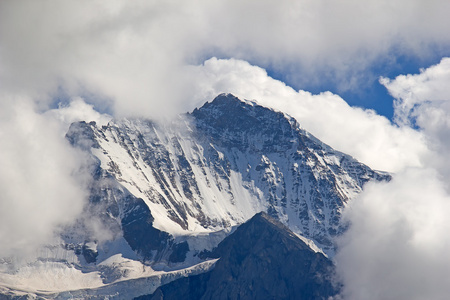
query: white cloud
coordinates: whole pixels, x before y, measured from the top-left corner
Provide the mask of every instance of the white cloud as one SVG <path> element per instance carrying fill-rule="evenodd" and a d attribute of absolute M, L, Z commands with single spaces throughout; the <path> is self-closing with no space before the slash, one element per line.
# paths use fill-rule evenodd
<path fill-rule="evenodd" d="M 21 258 L 34 253 L 38 247 L 52 240 L 59 226 L 69 223 L 75 219 L 81 211 L 86 198 L 84 183 L 86 179 L 80 169 L 83 165 L 83 157 L 78 153 L 61 137 L 59 125 L 51 120 L 35 112 L 33 103 L 26 99 L 1 95 L 0 100 L 0 168 L 0 241 L 0 257 L 14 256 L 16 258 Z"/>
<path fill-rule="evenodd" d="M 440 63 L 423 70 L 418 74 L 401 75 L 392 80 L 385 78 L 381 78 L 380 82 L 386 87 L 391 95 L 396 99 L 396 117 L 399 122 L 407 124 L 410 117 L 418 117 L 422 113 L 415 111 L 417 106 L 420 109 L 429 102 L 434 102 L 432 106 L 438 106 L 440 101 L 450 101 L 450 87 L 448 83 L 450 80 L 450 58 L 443 58 Z M 432 119 L 426 121 L 424 116 L 420 116 L 418 125 L 423 128 L 427 128 L 430 124 L 426 124 Z"/>
<path fill-rule="evenodd" d="M 74 122 L 82 121 L 89 122 L 94 121 L 100 126 L 106 125 L 113 118 L 106 114 L 102 114 L 96 111 L 93 105 L 87 104 L 85 102 L 82 98 L 78 97 L 74 97 L 68 105 L 59 105 L 58 109 L 53 109 L 46 112 L 45 115 L 50 116 L 60 121 L 64 126 L 62 127 L 63 133 L 66 133 L 70 125 Z"/>
<path fill-rule="evenodd" d="M 448 273 L 450 266 L 450 260 L 448 256 L 450 241 L 448 234 L 450 227 L 447 214 L 450 209 L 450 195 L 434 170 L 426 169 L 410 169 L 395 176 L 391 182 L 380 184 L 367 184 L 364 192 L 347 211 L 347 217 L 353 224 L 340 242 L 341 247 L 336 257 L 338 270 L 344 281 L 344 298 L 348 300 L 359 299 L 394 299 L 398 300 L 431 299 L 447 299 L 450 280 Z"/>
<path fill-rule="evenodd" d="M 336 1 L 319 0 L 283 1 L 166 1 L 162 2 L 146 1 L 65 1 L 45 0 L 37 2 L 28 0 L 18 1 L 5 0 L 0 3 L 0 78 L 3 89 L 30 94 L 45 106 L 59 88 L 73 96 L 81 95 L 86 90 L 98 96 L 112 99 L 114 113 L 121 115 L 135 114 L 155 117 L 185 110 L 185 78 L 180 74 L 183 66 L 198 63 L 213 55 L 243 59 L 266 68 L 270 67 L 285 74 L 298 84 L 323 78 L 339 82 L 343 88 L 356 87 L 371 76 L 364 73 L 376 60 L 392 53 L 425 57 L 435 50 L 450 46 L 450 38 L 446 31 L 450 24 L 447 14 L 450 4 L 443 1 L 404 0 L 398 1 L 377 0 L 359 1 L 354 0 Z M 100 101 L 93 97 L 88 102 Z"/>
<path fill-rule="evenodd" d="M 439 64 L 422 71 L 420 74 L 399 76 L 393 80 L 383 79 L 382 82 L 396 99 L 396 114 L 402 127 L 413 121 L 425 138 L 430 151 L 420 159 L 424 165 L 420 168 L 407 168 L 396 174 L 391 182 L 387 183 L 367 185 L 363 193 L 347 211 L 347 216 L 352 225 L 341 241 L 341 248 L 336 258 L 339 272 L 344 280 L 344 295 L 349 299 L 448 299 L 450 279 L 448 272 L 450 261 L 447 254 L 450 250 L 450 240 L 448 234 L 450 227 L 447 214 L 450 210 L 450 185 L 448 179 L 450 175 L 450 156 L 448 152 L 450 144 L 450 91 L 447 84 L 450 78 L 450 59 L 443 59 Z"/>
<path fill-rule="evenodd" d="M 422 71 L 418 74 L 401 75 L 392 80 L 383 78 L 381 81 L 386 87 L 391 95 L 396 98 L 395 113 L 398 123 L 407 125 L 413 122 L 426 137 L 430 148 L 433 149 L 433 153 L 427 157 L 427 164 L 434 167 L 439 170 L 441 174 L 447 178 L 450 174 L 450 155 L 448 152 L 450 145 L 450 88 L 448 84 L 450 81 L 450 58 L 443 58 L 441 62 Z"/>

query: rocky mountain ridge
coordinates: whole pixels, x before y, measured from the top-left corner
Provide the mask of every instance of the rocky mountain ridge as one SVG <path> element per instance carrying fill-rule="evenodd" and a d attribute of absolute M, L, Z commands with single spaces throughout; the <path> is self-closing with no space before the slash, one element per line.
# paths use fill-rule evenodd
<path fill-rule="evenodd" d="M 74 145 L 89 148 L 96 159 L 100 160 L 100 168 L 129 191 L 134 196 L 142 199 L 150 209 L 154 219 L 154 227 L 177 236 L 197 232 L 212 232 L 243 223 L 259 211 L 265 211 L 285 224 L 295 232 L 312 240 L 325 251 L 332 255 L 334 237 L 342 232 L 345 226 L 340 220 L 342 211 L 346 204 L 360 192 L 364 183 L 370 180 L 389 180 L 390 175 L 373 170 L 349 156 L 334 150 L 303 130 L 295 119 L 283 114 L 247 101 L 242 101 L 229 94 L 223 94 L 200 108 L 170 124 L 163 125 L 140 119 L 114 121 L 100 128 L 94 124 L 81 123 L 73 124 L 67 135 Z"/>
<path fill-rule="evenodd" d="M 237 98 L 230 94 L 222 94 L 203 106 L 168 123 L 159 123 L 143 119 L 128 119 L 114 120 L 104 126 L 83 122 L 73 123 L 66 135 L 67 141 L 87 154 L 92 176 L 89 201 L 80 220 L 62 231 L 60 238 L 24 269 L 9 271 L 7 262 L 0 273 L 0 293 L 11 295 L 37 295 L 45 299 L 90 298 L 128 299 L 142 295 L 150 295 L 160 286 L 182 277 L 203 273 L 213 269 L 217 258 L 206 257 L 234 230 L 260 212 L 266 212 L 268 217 L 282 223 L 315 252 L 324 252 L 330 259 L 334 253 L 334 238 L 342 233 L 346 227 L 341 218 L 344 207 L 361 192 L 364 184 L 371 180 L 390 180 L 390 174 L 373 170 L 349 156 L 331 148 L 301 128 L 297 121 L 286 114 Z M 54 281 L 43 289 L 38 284 L 22 288 L 30 284 L 26 276 L 44 270 Z M 64 289 L 60 281 L 66 277 L 60 274 L 70 274 Z M 5 282 L 24 282 L 19 285 Z"/>

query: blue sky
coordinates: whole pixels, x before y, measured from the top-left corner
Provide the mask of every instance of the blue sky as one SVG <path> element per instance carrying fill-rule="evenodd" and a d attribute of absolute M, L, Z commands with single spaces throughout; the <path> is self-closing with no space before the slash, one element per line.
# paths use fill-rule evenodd
<path fill-rule="evenodd" d="M 374 110 L 379 114 L 384 116 L 392 120 L 394 112 L 393 103 L 394 98 L 390 95 L 388 91 L 379 81 L 380 77 L 394 78 L 400 75 L 407 74 L 419 74 L 421 69 L 425 69 L 433 65 L 438 64 L 443 57 L 450 56 L 450 49 L 440 50 L 434 49 L 424 57 L 419 57 L 412 55 L 388 53 L 386 57 L 381 57 L 372 63 L 371 67 L 364 71 L 371 75 L 366 81 L 357 86 L 346 88 L 340 87 L 338 82 L 332 78 L 324 77 L 320 82 L 300 82 L 290 78 L 290 74 L 286 74 L 281 70 L 277 71 L 267 70 L 270 76 L 280 80 L 291 86 L 295 89 L 300 89 L 309 91 L 313 93 L 319 93 L 325 91 L 330 91 L 341 96 L 350 105 Z"/>

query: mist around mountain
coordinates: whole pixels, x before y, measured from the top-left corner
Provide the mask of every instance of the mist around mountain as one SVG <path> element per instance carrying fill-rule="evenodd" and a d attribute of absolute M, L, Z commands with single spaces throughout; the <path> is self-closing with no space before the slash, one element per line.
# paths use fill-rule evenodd
<path fill-rule="evenodd" d="M 373 170 L 348 155 L 333 149 L 302 129 L 298 121 L 287 115 L 228 94 L 222 94 L 202 106 L 169 122 L 160 122 L 139 118 L 116 119 L 103 126 L 92 122 L 74 122 L 65 136 L 73 147 L 84 153 L 91 178 L 88 183 L 89 199 L 81 215 L 74 224 L 65 226 L 52 244 L 46 246 L 33 258 L 19 264 L 7 259 L 2 260 L 0 278 L 0 293 L 9 297 L 40 297 L 44 299 L 129 299 L 142 296 L 151 299 L 297 299 L 323 299 L 339 294 L 340 285 L 335 276 L 335 267 L 332 260 L 336 250 L 335 239 L 344 233 L 348 225 L 342 218 L 343 209 L 360 193 L 367 182 L 389 181 L 392 177 L 387 173 Z"/>

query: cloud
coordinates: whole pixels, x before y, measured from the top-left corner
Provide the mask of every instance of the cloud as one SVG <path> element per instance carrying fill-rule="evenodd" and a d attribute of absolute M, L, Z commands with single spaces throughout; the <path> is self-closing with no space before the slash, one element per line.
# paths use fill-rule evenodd
<path fill-rule="evenodd" d="M 438 106 L 443 101 L 449 101 L 450 89 L 448 83 L 450 79 L 450 58 L 443 58 L 439 64 L 422 70 L 420 74 L 415 74 L 401 75 L 392 80 L 385 78 L 381 78 L 380 81 L 388 90 L 391 95 L 397 100 L 395 110 L 398 123 L 408 123 L 412 116 L 418 118 L 418 125 L 423 128 L 427 128 L 431 125 L 422 114 L 426 111 L 417 111 L 429 107 L 426 103 L 433 102 L 432 106 Z"/>
<path fill-rule="evenodd" d="M 342 98 L 329 92 L 325 92 L 315 95 L 305 91 L 296 91 L 282 82 L 269 77 L 264 69 L 251 65 L 245 61 L 233 59 L 223 60 L 213 58 L 199 66 L 193 67 L 188 71 L 192 81 L 196 83 L 196 90 L 191 93 L 196 96 L 197 101 L 195 105 L 211 99 L 220 92 L 230 92 L 244 99 L 254 100 L 263 105 L 288 113 L 299 121 L 301 126 L 329 145 L 354 157 L 376 169 L 395 172 L 409 166 L 422 166 L 422 158 L 429 151 L 422 134 L 408 127 L 397 127 L 384 117 L 378 115 L 373 111 L 349 106 Z"/>
<path fill-rule="evenodd" d="M 91 104 L 106 98 L 112 100 L 115 115 L 145 114 L 153 116 L 173 111 L 178 92 L 176 72 L 183 50 L 175 51 L 175 30 L 177 17 L 171 14 L 169 9 L 173 5 L 146 6 L 142 1 L 129 5 L 122 1 L 115 1 L 107 3 L 100 1 L 69 1 L 65 3 L 47 0 L 39 3 L 32 1 L 17 2 L 13 1 L 2 2 L 0 21 L 0 37 L 1 45 L 0 56 L 3 71 L 0 75 L 3 83 L 2 89 L 12 93 L 19 93 L 29 95 L 44 108 L 52 104 L 54 96 L 61 90 L 70 96 L 89 94 Z M 173 101 L 162 101 L 166 99 Z"/>
<path fill-rule="evenodd" d="M 430 148 L 433 149 L 433 153 L 427 157 L 427 164 L 439 170 L 441 174 L 447 178 L 450 174 L 450 155 L 448 152 L 450 145 L 450 88 L 448 84 L 450 80 L 450 58 L 443 58 L 440 63 L 423 70 L 418 74 L 401 75 L 392 80 L 382 78 L 381 81 L 395 99 L 395 117 L 398 123 L 402 125 L 408 125 L 412 124 L 420 129 L 421 132 L 425 135 Z"/>
<path fill-rule="evenodd" d="M 424 137 L 429 150 L 421 159 L 423 165 L 419 168 L 406 168 L 396 174 L 391 182 L 366 185 L 360 197 L 354 201 L 346 213 L 351 226 L 340 241 L 340 250 L 336 258 L 338 269 L 344 281 L 344 296 L 348 299 L 447 299 L 450 281 L 448 274 L 450 263 L 447 254 L 450 250 L 450 241 L 448 234 L 450 227 L 447 214 L 450 209 L 450 189 L 449 178 L 450 156 L 448 152 L 449 143 L 450 91 L 445 84 L 449 81 L 450 68 L 449 59 L 445 58 L 438 64 L 422 70 L 420 74 L 403 75 L 391 80 L 382 78 L 382 82 L 396 99 L 396 115 L 401 126 L 415 125 Z"/>
<path fill-rule="evenodd" d="M 83 121 L 88 122 L 95 121 L 98 126 L 108 125 L 106 124 L 113 118 L 106 114 L 102 114 L 95 110 L 94 105 L 86 104 L 83 99 L 79 97 L 74 97 L 68 105 L 64 105 L 60 104 L 58 108 L 50 110 L 44 113 L 47 116 L 49 116 L 57 120 L 64 125 L 62 128 L 64 134 L 66 133 L 70 125 L 74 122 Z"/>
<path fill-rule="evenodd" d="M 244 1 L 175 3 L 170 1 L 162 3 L 116 1 L 106 4 L 101 1 L 55 1 L 47 0 L 38 3 L 34 1 L 3 1 L 0 11 L 0 61 L 2 65 L 0 76 L 3 90 L 32 97 L 44 110 L 52 107 L 55 97 L 61 92 L 70 97 L 81 96 L 85 101 L 98 107 L 104 106 L 103 99 L 109 99 L 114 116 L 138 115 L 156 118 L 186 111 L 200 102 L 191 100 L 203 98 L 195 93 L 210 80 L 204 76 L 195 82 L 196 70 L 188 65 L 195 65 L 214 53 L 253 61 L 259 65 L 277 68 L 294 76 L 315 77 L 311 74 L 344 78 L 355 68 L 363 70 L 377 57 L 397 48 L 405 52 L 422 53 L 428 44 L 447 44 L 448 35 L 443 32 L 442 25 L 450 21 L 442 13 L 442 5 L 428 1 L 425 10 L 423 1 L 396 2 L 372 1 L 363 5 L 356 1 L 302 1 L 295 4 L 290 1 L 260 1 L 256 3 Z M 243 63 L 239 60 L 230 60 L 227 67 L 218 67 L 217 72 L 211 69 L 215 60 L 208 60 L 203 67 L 217 73 L 215 79 L 223 83 L 223 88 L 216 89 L 233 93 L 232 86 L 239 86 L 240 95 L 245 98 L 266 99 L 270 97 L 254 92 L 267 84 L 284 91 L 269 95 L 276 107 L 295 115 L 308 130 L 338 149 L 351 154 L 375 168 L 393 171 L 399 170 L 405 164 L 420 166 L 419 154 L 426 150 L 420 142 L 420 135 L 408 128 L 392 128 L 388 120 L 372 112 L 350 108 L 339 96 L 328 93 L 313 95 L 306 92 L 298 93 L 281 84 L 274 84 L 263 70 L 247 67 L 254 77 L 243 78 Z M 426 26 L 417 25 L 416 19 L 427 19 Z M 296 97 L 303 98 L 302 105 L 295 105 Z M 233 66 L 237 77 L 224 78 L 233 75 Z M 275 100 L 286 96 L 289 100 Z M 336 107 L 336 114 L 328 107 Z M 320 122 L 312 120 L 314 114 Z M 215 65 L 226 63 L 219 61 Z"/>
<path fill-rule="evenodd" d="M 294 2 L 289 0 L 275 1 L 184 1 L 169 1 L 159 2 L 114 0 L 107 3 L 98 0 L 90 1 L 15 1 L 7 0 L 0 3 L 0 77 L 2 89 L 31 96 L 44 106 L 52 102 L 59 89 L 72 96 L 92 95 L 87 101 L 94 104 L 106 98 L 112 101 L 112 109 L 116 115 L 144 115 L 152 117 L 181 112 L 186 108 L 186 79 L 181 71 L 185 65 L 200 63 L 213 56 L 237 58 L 282 73 L 299 87 L 306 82 L 318 82 L 325 78 L 345 88 L 355 88 L 367 81 L 366 73 L 374 63 L 386 57 L 415 55 L 420 58 L 426 57 L 450 46 L 450 39 L 445 29 L 450 26 L 450 21 L 445 13 L 450 5 L 441 1 L 405 0 L 393 2 L 385 0 L 353 1 L 306 0 Z"/>
<path fill-rule="evenodd" d="M 448 233 L 450 229 L 447 214 L 450 209 L 450 196 L 434 169 L 410 169 L 398 175 L 389 183 L 367 185 L 364 192 L 347 211 L 347 216 L 353 224 L 340 242 L 340 250 L 336 257 L 338 269 L 344 281 L 344 298 L 349 300 L 356 299 L 406 299 L 447 299 L 450 280 L 448 273 L 450 262 L 448 255 L 450 240 Z"/>
<path fill-rule="evenodd" d="M 0 257 L 14 256 L 18 260 L 34 253 L 38 247 L 51 241 L 56 233 L 59 226 L 68 224 L 76 218 L 81 211 L 86 199 L 84 184 L 87 179 L 80 170 L 83 165 L 83 157 L 61 138 L 59 124 L 35 112 L 34 104 L 28 99 L 2 95 L 0 103 L 0 170 L 0 241 Z"/>

